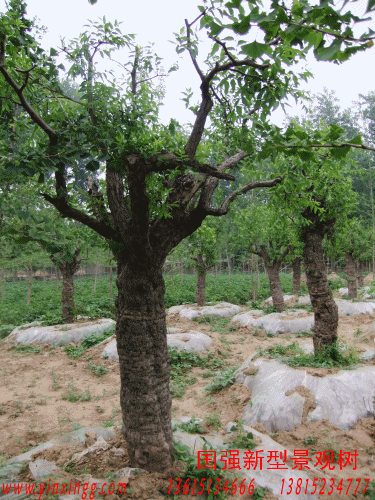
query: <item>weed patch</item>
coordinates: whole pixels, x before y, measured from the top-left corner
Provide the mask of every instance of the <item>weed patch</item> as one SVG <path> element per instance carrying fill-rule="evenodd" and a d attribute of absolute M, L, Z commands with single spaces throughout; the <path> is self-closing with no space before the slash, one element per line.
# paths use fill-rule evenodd
<path fill-rule="evenodd" d="M 11 346 L 10 349 L 14 349 L 16 351 L 15 352 L 27 355 L 30 354 L 39 354 L 43 351 L 42 350 L 40 346 L 35 346 L 28 344 L 21 344 L 17 346 Z"/>
<path fill-rule="evenodd" d="M 95 365 L 94 363 L 90 363 L 88 366 L 88 369 L 93 372 L 93 373 L 96 377 L 100 377 L 108 372 L 108 368 L 107 368 L 103 365 Z"/>
<path fill-rule="evenodd" d="M 202 316 L 200 317 L 193 318 L 193 322 L 194 321 L 200 324 L 210 324 L 210 328 L 211 332 L 218 332 L 222 334 L 226 334 L 230 332 L 238 330 L 238 326 L 231 323 L 232 318 L 216 316 Z"/>
<path fill-rule="evenodd" d="M 324 346 L 321 350 L 316 353 L 306 354 L 302 354 L 290 357 L 283 360 L 286 364 L 292 367 L 302 366 L 311 367 L 316 367 L 331 368 L 340 367 L 348 369 L 352 368 L 360 362 L 357 352 L 353 349 L 346 349 L 348 347 L 339 343 L 335 343 L 330 346 Z"/>
<path fill-rule="evenodd" d="M 74 384 L 72 381 L 69 385 L 69 390 L 63 394 L 61 396 L 63 400 L 66 400 L 70 402 L 74 402 L 81 401 L 79 402 L 90 401 L 91 399 L 91 395 L 87 389 L 84 393 L 80 393 L 77 387 L 76 388 Z"/>
<path fill-rule="evenodd" d="M 112 336 L 115 330 L 115 326 L 111 326 L 104 332 L 99 335 L 93 334 L 85 338 L 82 342 L 78 347 L 72 346 L 66 346 L 63 351 L 71 358 L 77 358 L 81 356 L 86 350 L 99 343 L 111 336 Z"/>
<path fill-rule="evenodd" d="M 214 393 L 219 391 L 226 387 L 233 385 L 235 381 L 235 377 L 234 374 L 240 365 L 235 365 L 237 366 L 232 367 L 225 371 L 218 373 L 213 381 L 209 385 L 205 387 L 205 390 L 210 393 Z"/>
<path fill-rule="evenodd" d="M 193 434 L 197 433 L 202 434 L 204 433 L 204 429 L 202 427 L 200 420 L 197 420 L 193 417 L 191 421 L 192 422 L 186 423 L 177 424 L 176 427 L 182 430 L 191 434 Z"/>
<path fill-rule="evenodd" d="M 248 432 L 244 429 L 242 420 L 239 420 L 237 428 L 235 425 L 230 431 L 233 431 L 233 435 L 228 442 L 232 448 L 237 449 L 247 449 L 249 450 L 254 448 L 257 446 L 254 440 L 254 435 L 250 432 Z"/>

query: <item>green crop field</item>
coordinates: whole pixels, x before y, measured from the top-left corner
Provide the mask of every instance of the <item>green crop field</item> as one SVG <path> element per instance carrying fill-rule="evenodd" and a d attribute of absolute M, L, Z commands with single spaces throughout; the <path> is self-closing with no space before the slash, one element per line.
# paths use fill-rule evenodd
<path fill-rule="evenodd" d="M 26 305 L 27 291 L 27 281 L 9 282 L 5 283 L 5 298 L 0 301 L 0 326 L 18 325 L 34 321 L 42 321 L 46 324 L 55 324 L 62 323 L 61 310 L 61 281 L 59 285 L 59 290 L 56 290 L 55 282 L 34 280 L 32 286 L 30 307 Z M 114 318 L 115 309 L 114 301 L 110 299 L 109 288 L 109 276 L 98 277 L 95 295 L 93 293 L 94 277 L 84 277 L 75 279 L 75 295 L 76 315 L 88 316 L 92 318 L 103 317 Z M 210 273 L 207 277 L 206 290 L 206 302 L 219 302 L 224 301 L 236 304 L 244 304 L 251 300 L 252 290 L 251 276 L 246 274 L 238 273 L 232 275 L 230 280 L 227 274 L 214 275 Z M 173 281 L 170 275 L 165 276 L 166 289 L 165 304 L 166 308 L 176 305 L 195 302 L 196 275 L 186 273 L 181 281 L 180 275 L 175 275 Z M 263 300 L 270 296 L 269 281 L 265 275 L 261 274 L 259 278 L 258 300 Z M 292 293 L 292 275 L 281 273 L 281 277 L 284 293 Z M 117 292 L 115 284 L 113 290 L 115 298 Z"/>

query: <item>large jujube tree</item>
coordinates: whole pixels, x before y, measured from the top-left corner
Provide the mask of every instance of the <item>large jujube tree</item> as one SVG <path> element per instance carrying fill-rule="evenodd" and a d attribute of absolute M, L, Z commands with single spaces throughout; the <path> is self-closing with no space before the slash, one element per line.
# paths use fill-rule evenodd
<path fill-rule="evenodd" d="M 263 124 L 268 114 L 289 95 L 298 96 L 298 76 L 288 69 L 311 48 L 318 59 L 342 62 L 359 50 L 365 50 L 373 41 L 369 38 L 354 39 L 350 24 L 358 19 L 349 13 L 341 14 L 329 0 L 320 6 L 296 1 L 291 8 L 282 2 L 274 1 L 266 13 L 260 3 L 234 0 L 225 4 L 217 0 L 200 7 L 200 15 L 177 35 L 177 52 L 187 51 L 200 80 L 201 102 L 195 109 L 195 119 L 186 142 L 177 132 L 173 120 L 168 128 L 157 122 L 158 103 L 162 96 L 162 88 L 155 83 L 162 72 L 159 58 L 135 44 L 133 35 L 122 35 L 118 23 L 103 21 L 94 23 L 77 39 L 58 50 L 66 56 L 71 77 L 79 76 L 82 80 L 79 99 L 66 98 L 59 85 L 58 69 L 54 61 L 58 51 L 52 48 L 48 55 L 40 47 L 25 16 L 25 4 L 19 0 L 10 0 L 8 11 L 0 19 L 0 72 L 2 76 L 2 105 L 9 108 L 17 103 L 30 118 L 29 138 L 18 151 L 3 141 L 3 169 L 27 164 L 29 170 L 39 171 L 42 184 L 44 171 L 55 171 L 55 194 L 41 193 L 65 217 L 81 222 L 108 240 L 117 262 L 116 334 L 121 376 L 120 398 L 131 466 L 154 471 L 170 470 L 173 451 L 170 409 L 169 372 L 162 267 L 169 252 L 185 238 L 198 229 L 207 215 L 220 216 L 226 214 L 236 197 L 258 187 L 269 187 L 281 182 L 284 177 L 273 174 L 267 179 L 258 178 L 236 189 L 213 206 L 213 196 L 220 180 L 235 181 L 235 176 L 230 172 L 247 157 L 255 158 L 262 153 L 262 139 L 254 132 L 244 144 L 244 149 L 223 151 L 223 143 L 213 143 L 208 154 L 201 145 L 207 119 L 213 107 L 219 104 L 217 88 L 231 95 L 234 105 L 230 119 L 243 114 L 255 125 Z M 106 188 L 104 194 L 93 182 L 89 187 L 90 203 L 82 207 L 75 202 L 65 176 L 78 157 L 87 160 L 86 171 L 94 171 L 105 162 Z M 95 63 L 97 56 L 109 57 L 115 49 L 130 49 L 131 59 L 129 85 L 119 89 L 114 83 L 100 81 Z M 197 27 L 208 31 L 213 47 L 206 62 L 199 61 Z M 254 42 L 254 27 L 258 40 Z"/>

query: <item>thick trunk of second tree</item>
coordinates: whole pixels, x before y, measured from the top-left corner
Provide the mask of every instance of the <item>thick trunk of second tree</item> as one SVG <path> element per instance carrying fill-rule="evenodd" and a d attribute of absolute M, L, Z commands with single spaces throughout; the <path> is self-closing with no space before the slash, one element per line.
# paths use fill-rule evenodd
<path fill-rule="evenodd" d="M 359 260 L 357 263 L 357 282 L 359 287 L 363 287 L 364 285 L 364 277 L 363 273 L 364 271 L 365 265 L 363 261 Z"/>
<path fill-rule="evenodd" d="M 348 299 L 352 299 L 357 297 L 357 282 L 355 268 L 355 261 L 352 254 L 348 252 L 345 254 L 346 266 L 346 270 L 348 289 Z"/>
<path fill-rule="evenodd" d="M 280 265 L 281 264 L 277 263 L 273 265 L 265 264 L 266 269 L 267 273 L 270 283 L 270 289 L 274 307 L 276 308 L 277 312 L 281 312 L 285 311 L 285 305 L 283 297 L 283 293 L 282 286 L 279 273 Z"/>
<path fill-rule="evenodd" d="M 323 247 L 322 243 L 324 234 L 325 227 L 316 222 L 313 215 L 309 215 L 314 223 L 306 227 L 304 231 L 304 242 L 305 246 L 303 256 L 307 285 L 314 313 L 315 325 L 314 323 L 313 338 L 314 350 L 316 354 L 321 349 L 323 345 L 332 345 L 337 339 L 338 317 L 338 308 L 334 300 L 329 287 L 327 276 L 325 270 Z"/>
<path fill-rule="evenodd" d="M 203 258 L 202 254 L 199 254 L 196 259 L 197 263 L 197 273 L 196 294 L 196 298 L 197 306 L 205 306 L 205 297 L 206 275 L 206 267 Z"/>
<path fill-rule="evenodd" d="M 293 261 L 292 267 L 293 269 L 293 294 L 297 294 L 298 293 L 300 289 L 301 277 L 301 260 L 303 260 L 299 257 L 296 257 Z"/>
<path fill-rule="evenodd" d="M 74 274 L 78 269 L 81 262 L 79 255 L 81 250 L 78 246 L 73 256 L 67 260 L 61 256 L 58 257 L 51 254 L 50 258 L 55 265 L 58 266 L 62 276 L 62 297 L 61 301 L 62 311 L 62 316 L 65 323 L 70 323 L 74 322 L 74 310 L 75 306 L 74 299 Z"/>
<path fill-rule="evenodd" d="M 170 379 L 169 356 L 167 345 L 166 315 L 164 301 L 165 286 L 162 274 L 162 266 L 154 267 L 150 264 L 140 267 L 135 258 L 131 263 L 118 259 L 117 285 L 118 295 L 115 301 L 116 307 L 116 327 L 117 349 L 119 356 L 121 384 L 120 400 L 123 418 L 123 432 L 128 445 L 131 466 L 145 469 L 150 472 L 155 471 L 170 470 L 172 456 L 174 452 L 171 423 L 171 399 L 169 385 Z"/>
<path fill-rule="evenodd" d="M 74 309 L 75 305 L 74 300 L 74 280 L 73 275 L 69 269 L 60 268 L 62 276 L 62 297 L 61 302 L 63 319 L 65 323 L 74 323 Z"/>

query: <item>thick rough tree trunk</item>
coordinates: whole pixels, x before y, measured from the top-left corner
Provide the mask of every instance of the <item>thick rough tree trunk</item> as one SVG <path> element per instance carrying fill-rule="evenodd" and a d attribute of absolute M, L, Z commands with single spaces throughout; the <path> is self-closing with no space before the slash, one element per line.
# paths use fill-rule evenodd
<path fill-rule="evenodd" d="M 346 266 L 346 270 L 348 289 L 348 299 L 352 299 L 357 297 L 357 282 L 355 270 L 355 261 L 352 254 L 348 252 L 345 254 Z"/>
<path fill-rule="evenodd" d="M 139 467 L 151 471 L 171 470 L 171 458 L 174 451 L 172 438 L 171 417 L 171 399 L 169 385 L 170 378 L 169 359 L 167 344 L 166 318 L 164 300 L 165 287 L 162 272 L 162 267 L 138 266 L 135 260 L 131 263 L 119 260 L 116 284 L 118 289 L 118 295 L 115 301 L 116 307 L 116 334 L 121 380 L 120 400 L 123 418 L 123 432 L 128 445 L 131 467 Z"/>
<path fill-rule="evenodd" d="M 359 260 L 357 263 L 357 280 L 359 288 L 364 286 L 364 278 L 363 273 L 365 268 L 365 264 L 363 261 Z"/>
<path fill-rule="evenodd" d="M 338 309 L 329 287 L 327 277 L 325 270 L 324 256 L 322 243 L 324 234 L 328 227 L 322 224 L 310 213 L 308 218 L 314 223 L 305 227 L 303 236 L 305 245 L 303 256 L 304 265 L 306 274 L 307 285 L 311 300 L 312 306 L 314 311 L 315 323 L 313 333 L 313 341 L 315 353 L 321 349 L 323 345 L 332 345 L 337 339 L 338 315 Z"/>
<path fill-rule="evenodd" d="M 206 275 L 206 267 L 203 259 L 203 255 L 199 254 L 196 258 L 197 264 L 197 272 L 196 295 L 196 301 L 198 306 L 205 306 L 205 297 Z"/>
<path fill-rule="evenodd" d="M 266 264 L 265 265 L 267 273 L 270 283 L 270 288 L 273 304 L 278 312 L 282 312 L 285 311 L 285 305 L 283 297 L 283 293 L 282 286 L 279 273 L 281 265 L 278 261 L 272 265 Z"/>
<path fill-rule="evenodd" d="M 300 289 L 301 277 L 301 263 L 302 259 L 300 257 L 296 257 L 293 261 L 292 267 L 293 269 L 293 294 L 297 294 L 298 293 Z"/>

